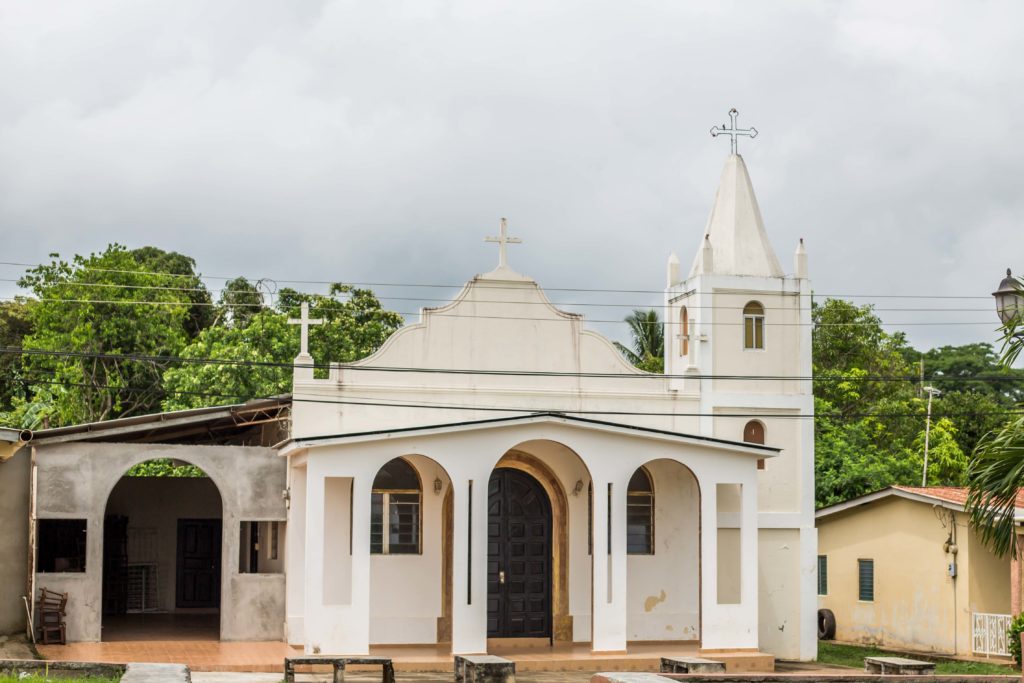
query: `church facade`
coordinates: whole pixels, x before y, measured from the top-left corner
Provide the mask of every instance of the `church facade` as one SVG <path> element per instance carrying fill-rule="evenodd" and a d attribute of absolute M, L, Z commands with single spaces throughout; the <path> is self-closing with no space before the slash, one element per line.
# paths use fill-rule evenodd
<path fill-rule="evenodd" d="M 607 339 L 587 329 L 583 317 L 554 307 L 538 283 L 509 266 L 504 249 L 517 241 L 501 229 L 498 268 L 472 279 L 446 306 L 423 310 L 419 321 L 397 331 L 372 357 L 316 375 L 307 349 L 308 311 L 298 321 L 303 339 L 290 397 L 43 431 L 0 458 L 0 479 L 28 478 L 29 562 L 0 567 L 7 584 L 69 592 L 67 639 L 98 642 L 182 615 L 209 623 L 209 637 L 225 640 L 283 640 L 312 653 L 364 653 L 377 646 L 439 645 L 457 654 L 486 652 L 497 643 L 573 644 L 603 653 L 623 652 L 636 642 L 690 643 L 707 653 L 758 651 L 796 660 L 816 655 L 816 615 L 810 288 L 802 243 L 787 275 L 770 245 L 743 158 L 728 157 L 711 213 L 688 272 L 670 256 L 664 297 L 665 375 L 633 368 Z M 124 475 L 154 457 L 199 466 L 208 477 L 178 481 Z M 13 593 L 0 616 L 16 620 L 23 606 Z"/>
<path fill-rule="evenodd" d="M 786 276 L 768 240 L 743 158 L 728 157 L 709 220 L 688 275 L 670 256 L 665 294 L 665 375 L 646 374 L 629 365 L 609 341 L 585 328 L 582 317 L 553 307 L 536 281 L 508 267 L 503 223 L 498 268 L 471 280 L 449 305 L 422 311 L 420 322 L 399 329 L 373 356 L 315 379 L 308 353 L 295 359 L 291 441 L 280 450 L 288 463 L 286 639 L 312 652 L 366 652 L 371 646 L 450 643 L 453 653 L 484 653 L 495 639 L 528 638 L 557 643 L 588 643 L 594 652 L 623 652 L 636 641 L 696 641 L 703 652 L 759 650 L 787 658 L 812 659 L 816 651 L 814 579 L 816 548 L 813 503 L 810 289 L 802 243 Z"/>

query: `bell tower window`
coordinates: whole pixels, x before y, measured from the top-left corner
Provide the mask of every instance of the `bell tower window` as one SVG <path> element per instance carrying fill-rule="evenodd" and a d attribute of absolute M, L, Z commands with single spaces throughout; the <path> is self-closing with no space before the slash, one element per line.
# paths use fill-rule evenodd
<path fill-rule="evenodd" d="M 680 310 L 680 357 L 687 357 L 689 353 L 689 324 L 687 307 L 683 306 Z"/>
<path fill-rule="evenodd" d="M 765 349 L 764 334 L 765 316 L 764 311 L 764 307 L 756 301 L 752 301 L 745 305 L 743 311 L 744 343 L 744 349 L 750 350 L 754 349 L 761 350 Z"/>

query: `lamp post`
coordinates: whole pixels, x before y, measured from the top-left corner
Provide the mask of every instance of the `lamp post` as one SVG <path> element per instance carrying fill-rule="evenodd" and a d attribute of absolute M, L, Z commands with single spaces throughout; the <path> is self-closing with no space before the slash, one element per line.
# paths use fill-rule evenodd
<path fill-rule="evenodd" d="M 923 389 L 928 395 L 925 441 L 924 446 L 924 460 L 922 478 L 922 487 L 927 487 L 927 474 L 929 454 L 929 446 L 931 421 L 932 401 L 934 396 L 941 394 L 941 391 L 933 387 L 929 386 Z"/>
<path fill-rule="evenodd" d="M 991 294 L 995 298 L 997 314 L 1004 325 L 1008 325 L 1016 318 L 1024 314 L 1024 296 L 1009 268 L 1006 272 L 1006 277 L 1001 281 L 998 289 Z"/>

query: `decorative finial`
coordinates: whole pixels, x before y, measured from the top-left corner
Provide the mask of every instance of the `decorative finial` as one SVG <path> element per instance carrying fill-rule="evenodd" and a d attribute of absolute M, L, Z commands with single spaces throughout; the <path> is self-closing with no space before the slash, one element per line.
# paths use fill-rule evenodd
<path fill-rule="evenodd" d="M 323 319 L 309 319 L 309 305 L 307 301 L 302 301 L 300 308 L 300 318 L 296 319 L 289 318 L 286 323 L 300 326 L 300 356 L 308 356 L 308 334 L 310 325 L 317 325 L 325 323 Z"/>
<path fill-rule="evenodd" d="M 490 236 L 485 238 L 485 242 L 496 243 L 499 245 L 499 269 L 507 267 L 506 244 L 519 244 L 522 242 L 520 238 L 510 237 L 507 234 L 507 219 L 503 217 L 500 223 L 500 233 L 498 237 Z"/>
<path fill-rule="evenodd" d="M 723 124 L 721 128 L 717 126 L 711 128 L 711 136 L 716 137 L 719 135 L 729 135 L 731 138 L 731 154 L 735 155 L 738 154 L 737 147 L 737 137 L 742 135 L 754 138 L 758 135 L 758 131 L 753 127 L 746 129 L 739 129 L 737 126 L 738 111 L 733 107 L 728 113 L 730 120 L 730 127 L 727 127 Z"/>

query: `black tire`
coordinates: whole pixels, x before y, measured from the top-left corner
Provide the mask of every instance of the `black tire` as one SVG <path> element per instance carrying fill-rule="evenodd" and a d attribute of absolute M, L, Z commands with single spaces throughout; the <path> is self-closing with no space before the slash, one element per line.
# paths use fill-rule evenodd
<path fill-rule="evenodd" d="M 817 614 L 818 624 L 818 640 L 834 640 L 836 633 L 836 619 L 834 613 L 828 609 L 819 609 Z"/>

